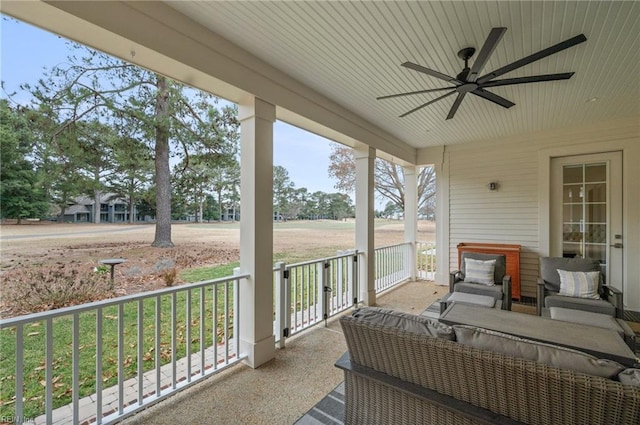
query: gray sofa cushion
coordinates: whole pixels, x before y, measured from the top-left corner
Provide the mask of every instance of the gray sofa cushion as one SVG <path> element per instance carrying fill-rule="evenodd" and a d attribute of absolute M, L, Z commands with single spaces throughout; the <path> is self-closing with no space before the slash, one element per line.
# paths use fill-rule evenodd
<path fill-rule="evenodd" d="M 352 317 L 373 323 L 391 327 L 399 328 L 413 333 L 451 340 L 455 340 L 455 334 L 451 326 L 446 325 L 428 317 L 404 313 L 387 309 L 372 307 L 363 307 L 353 311 Z"/>
<path fill-rule="evenodd" d="M 469 252 L 462 252 L 460 261 L 460 265 L 462 274 L 462 280 L 464 280 L 465 270 L 465 258 L 469 258 L 473 259 L 486 261 L 495 259 L 496 261 L 494 271 L 494 283 L 500 285 L 503 279 L 506 274 L 506 257 L 503 255 L 481 253 Z"/>
<path fill-rule="evenodd" d="M 486 350 L 497 352 L 510 356 L 529 360 L 549 365 L 557 368 L 570 370 L 596 376 L 607 378 L 614 378 L 625 368 L 618 363 L 610 360 L 600 359 L 582 352 L 566 348 L 525 339 L 502 333 L 469 326 L 457 325 L 453 326 L 456 336 L 457 342 Z"/>
<path fill-rule="evenodd" d="M 545 307 L 549 309 L 552 307 L 580 310 L 595 313 L 609 315 L 615 317 L 615 306 L 607 301 L 605 300 L 597 300 L 582 298 L 576 298 L 557 295 L 550 295 L 545 298 Z"/>
<path fill-rule="evenodd" d="M 598 260 L 587 258 L 542 257 L 540 260 L 540 268 L 541 278 L 544 280 L 546 289 L 554 292 L 559 292 L 560 286 L 560 277 L 556 270 L 558 269 L 569 271 L 580 271 L 584 272 L 595 271 L 601 272 L 600 264 Z"/>

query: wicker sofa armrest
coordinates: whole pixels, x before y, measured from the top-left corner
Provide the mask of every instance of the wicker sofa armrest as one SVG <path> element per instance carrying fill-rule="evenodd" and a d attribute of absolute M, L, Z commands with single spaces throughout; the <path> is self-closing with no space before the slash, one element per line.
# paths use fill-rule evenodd
<path fill-rule="evenodd" d="M 602 287 L 604 291 L 604 296 L 609 302 L 615 306 L 616 312 L 616 318 L 623 319 L 624 317 L 624 313 L 623 294 L 620 290 L 609 285 L 603 285 Z"/>
<path fill-rule="evenodd" d="M 373 393 L 397 392 L 416 409 L 443 409 L 448 411 L 444 414 L 452 418 L 469 419 L 474 423 L 489 425 L 519 425 L 523 423 L 441 393 L 401 379 L 352 362 L 348 352 L 345 352 L 334 365 L 345 372 L 345 423 L 351 423 L 351 418 L 356 417 L 356 412 L 363 410 L 363 406 L 358 407 L 356 404 L 360 403 L 364 404 L 368 400 L 362 400 L 358 397 L 374 397 Z M 397 419 L 397 415 L 404 414 L 399 407 L 396 415 L 386 409 L 367 410 L 372 415 L 382 415 L 378 417 L 368 417 L 367 420 L 372 423 L 394 423 Z M 356 390 L 355 385 L 361 386 Z M 392 397 L 395 401 L 397 397 Z"/>

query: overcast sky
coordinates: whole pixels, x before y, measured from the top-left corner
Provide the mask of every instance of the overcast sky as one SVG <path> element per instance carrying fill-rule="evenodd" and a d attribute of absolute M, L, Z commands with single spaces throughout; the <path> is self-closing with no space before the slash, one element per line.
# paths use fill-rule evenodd
<path fill-rule="evenodd" d="M 16 21 L 3 15 L 0 24 L 1 49 L 0 64 L 0 75 L 7 91 L 0 93 L 0 97 L 6 98 L 6 94 L 19 90 L 19 85 L 25 83 L 35 84 L 42 76 L 44 68 L 50 69 L 65 60 L 69 53 L 65 39 L 25 23 Z M 288 171 L 291 179 L 297 188 L 306 187 L 310 192 L 319 191 L 330 193 L 336 192 L 333 186 L 336 182 L 328 177 L 329 156 L 331 141 L 278 121 L 274 128 L 274 164 L 284 166 Z M 24 93 L 19 93 L 13 98 L 20 103 L 27 103 L 29 96 Z"/>

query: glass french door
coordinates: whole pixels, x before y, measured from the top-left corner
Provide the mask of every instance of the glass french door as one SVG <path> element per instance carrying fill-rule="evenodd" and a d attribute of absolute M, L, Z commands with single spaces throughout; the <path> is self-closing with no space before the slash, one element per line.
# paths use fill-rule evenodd
<path fill-rule="evenodd" d="M 622 167 L 622 157 L 620 152 L 556 158 L 552 162 L 552 181 L 554 197 L 552 204 L 552 255 L 566 257 L 580 257 L 597 259 L 606 278 L 613 286 L 620 287 L 622 283 L 622 200 L 621 195 Z"/>

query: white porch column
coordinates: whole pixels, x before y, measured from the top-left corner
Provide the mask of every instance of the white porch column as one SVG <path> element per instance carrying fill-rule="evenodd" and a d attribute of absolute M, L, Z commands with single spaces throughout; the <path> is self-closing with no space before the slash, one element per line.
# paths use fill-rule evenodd
<path fill-rule="evenodd" d="M 436 177 L 436 266 L 435 283 L 441 285 L 448 285 L 449 280 L 450 260 L 449 215 L 449 167 L 448 152 L 443 150 L 442 155 L 442 161 L 433 164 Z"/>
<path fill-rule="evenodd" d="M 273 173 L 273 124 L 275 120 L 275 106 L 255 97 L 251 101 L 239 105 L 239 119 L 241 123 L 241 206 L 240 237 L 240 273 L 251 275 L 240 283 L 240 302 L 239 323 L 240 351 L 249 355 L 245 362 L 251 367 L 256 368 L 275 357 L 275 338 L 273 334 Z"/>
<path fill-rule="evenodd" d="M 404 207 L 404 241 L 411 244 L 410 254 L 407 262 L 410 272 L 411 280 L 416 280 L 417 266 L 416 262 L 417 258 L 416 251 L 418 210 L 418 196 L 417 179 L 418 171 L 416 166 L 403 166 L 404 178 L 404 188 L 405 192 Z"/>
<path fill-rule="evenodd" d="M 359 299 L 366 305 L 375 305 L 376 301 L 375 286 L 375 259 L 374 228 L 374 176 L 376 149 L 368 146 L 354 149 L 356 167 L 356 249 L 364 255 L 359 256 L 360 292 Z"/>

